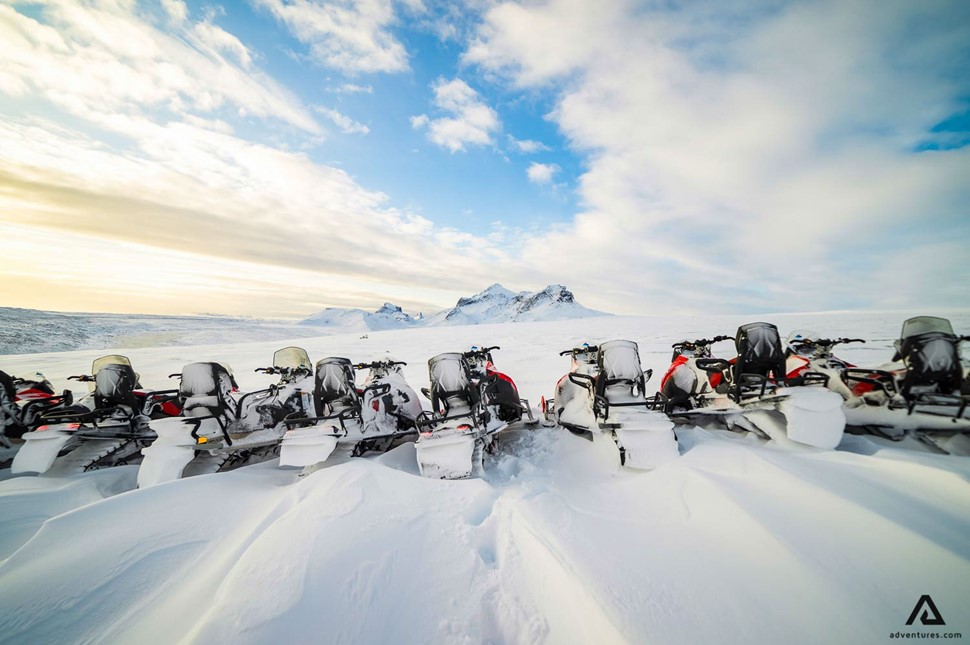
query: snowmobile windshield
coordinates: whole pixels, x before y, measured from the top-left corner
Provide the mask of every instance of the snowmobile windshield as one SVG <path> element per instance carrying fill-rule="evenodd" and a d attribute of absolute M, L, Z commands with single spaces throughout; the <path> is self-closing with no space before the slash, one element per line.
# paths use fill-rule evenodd
<path fill-rule="evenodd" d="M 603 375 L 609 380 L 621 379 L 634 381 L 640 378 L 642 374 L 642 370 L 638 353 L 638 347 L 635 342 L 626 340 L 613 340 L 599 344 L 599 358 Z"/>
<path fill-rule="evenodd" d="M 784 367 L 785 359 L 781 344 L 780 336 L 776 326 L 770 323 L 758 322 L 740 326 L 735 340 L 738 353 L 738 359 L 734 367 L 736 377 L 742 374 L 761 374 L 767 376 L 770 371 L 776 376 L 784 375 Z"/>
<path fill-rule="evenodd" d="M 95 374 L 95 393 L 107 404 L 113 404 L 125 402 L 136 388 L 136 376 L 130 365 L 112 363 L 101 367 Z"/>
<path fill-rule="evenodd" d="M 221 394 L 227 395 L 231 392 L 233 387 L 231 374 L 221 363 L 199 362 L 186 365 L 183 369 L 181 375 L 180 392 L 183 397 L 217 396 Z"/>
<path fill-rule="evenodd" d="M 923 316 L 907 319 L 903 324 L 900 338 L 905 339 L 925 333 L 936 332 L 942 333 L 950 335 L 955 335 L 950 320 L 941 317 Z"/>
<path fill-rule="evenodd" d="M 355 377 L 352 365 L 349 359 L 338 357 L 328 357 L 317 362 L 315 379 L 317 391 L 328 395 L 328 400 L 331 396 L 348 394 L 355 389 Z"/>
<path fill-rule="evenodd" d="M 433 387 L 442 392 L 457 392 L 466 389 L 470 384 L 467 365 L 462 354 L 458 353 L 445 353 L 436 356 L 429 360 L 429 375 Z"/>
<path fill-rule="evenodd" d="M 97 359 L 92 363 L 91 374 L 96 375 L 104 367 L 108 365 L 125 365 L 131 367 L 131 362 L 127 357 L 119 355 L 109 355 Z"/>
<path fill-rule="evenodd" d="M 302 348 L 290 346 L 276 351 L 273 357 L 273 366 L 277 368 L 287 368 L 292 370 L 302 369 L 308 372 L 312 371 L 312 364 L 307 352 Z"/>

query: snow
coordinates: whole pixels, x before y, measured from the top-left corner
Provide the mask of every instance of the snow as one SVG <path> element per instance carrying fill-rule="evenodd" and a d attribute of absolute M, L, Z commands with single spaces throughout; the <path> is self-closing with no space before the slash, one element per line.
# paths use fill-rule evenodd
<path fill-rule="evenodd" d="M 200 476 L 135 490 L 135 466 L 59 478 L 0 475 L 0 636 L 4 642 L 318 642 L 539 643 L 688 642 L 751 643 L 883 642 L 896 631 L 970 632 L 970 615 L 964 609 L 970 590 L 970 459 L 925 453 L 918 444 L 846 435 L 836 451 L 784 446 L 747 435 L 680 427 L 680 457 L 646 473 L 618 468 L 616 446 L 605 436 L 591 442 L 556 428 L 501 432 L 498 452 L 486 457 L 484 476 L 456 482 L 419 477 L 413 443 L 372 458 L 343 458 L 305 478 L 273 461 L 215 475 Z M 638 342 L 643 367 L 662 375 L 674 341 L 726 333 L 752 319 L 732 316 L 636 318 L 606 317 L 550 322 L 400 330 L 273 341 L 126 351 L 146 387 L 171 387 L 166 377 L 191 361 L 229 361 L 243 391 L 265 387 L 276 378 L 252 372 L 286 344 L 304 345 L 314 360 L 335 354 L 366 362 L 390 354 L 408 362 L 403 371 L 413 388 L 428 386 L 427 358 L 487 341 L 503 348 L 493 353 L 498 369 L 514 377 L 522 395 L 534 402 L 547 395 L 570 362 L 558 350 L 619 337 Z M 826 335 L 869 338 L 868 345 L 848 346 L 838 354 L 856 364 L 874 365 L 887 361 L 903 314 L 770 315 L 781 330 L 810 327 Z M 60 389 L 104 350 L 0 357 L 0 369 L 16 374 L 41 370 Z M 922 594 L 929 594 L 947 622 L 943 628 L 904 624 Z M 949 315 L 958 331 L 970 330 L 970 313 Z"/>

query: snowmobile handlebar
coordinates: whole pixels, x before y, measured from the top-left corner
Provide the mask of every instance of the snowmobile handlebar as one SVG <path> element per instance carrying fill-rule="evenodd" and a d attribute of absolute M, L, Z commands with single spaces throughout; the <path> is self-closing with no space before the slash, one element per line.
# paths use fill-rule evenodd
<path fill-rule="evenodd" d="M 370 369 L 397 366 L 397 365 L 404 366 L 408 364 L 404 361 L 383 360 L 385 361 L 375 361 L 368 363 L 362 363 L 354 364 L 353 367 L 355 370 Z"/>
<path fill-rule="evenodd" d="M 463 352 L 463 356 L 467 358 L 472 357 L 485 357 L 490 354 L 491 351 L 502 349 L 498 346 L 493 346 L 487 347 L 481 347 L 475 348 L 465 352 Z"/>
<path fill-rule="evenodd" d="M 687 340 L 681 341 L 672 345 L 672 348 L 677 349 L 692 349 L 698 347 L 703 347 L 726 340 L 732 340 L 734 336 L 718 335 L 711 339 L 705 339 Z"/>
<path fill-rule="evenodd" d="M 789 345 L 812 347 L 810 346 L 831 347 L 839 344 L 858 343 L 863 343 L 867 342 L 863 339 L 841 338 L 835 339 L 801 339 L 790 341 Z"/>
<path fill-rule="evenodd" d="M 594 353 L 598 351 L 598 346 L 592 345 L 593 346 L 587 345 L 585 346 L 577 347 L 561 351 L 559 354 L 561 356 L 569 355 L 573 355 L 581 353 Z"/>
<path fill-rule="evenodd" d="M 92 382 L 96 379 L 90 375 L 75 375 L 67 377 L 67 380 L 74 380 L 82 382 Z"/>

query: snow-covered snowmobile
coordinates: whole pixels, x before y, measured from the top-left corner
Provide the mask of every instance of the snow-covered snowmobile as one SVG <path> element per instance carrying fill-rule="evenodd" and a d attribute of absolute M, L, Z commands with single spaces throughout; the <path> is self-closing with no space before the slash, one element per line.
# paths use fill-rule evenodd
<path fill-rule="evenodd" d="M 176 392 L 143 390 L 128 358 L 120 355 L 107 355 L 92 362 L 91 375 L 69 376 L 68 380 L 90 383 L 91 392 L 76 404 L 57 406 L 43 412 L 37 420 L 35 429 L 23 435 L 24 444 L 15 456 L 11 469 L 13 473 L 46 473 L 61 476 L 101 468 L 138 462 L 140 451 L 156 438 L 149 426 L 150 419 L 177 415 L 180 411 L 174 401 Z"/>
<path fill-rule="evenodd" d="M 627 467 L 646 470 L 655 468 L 679 456 L 678 446 L 672 423 L 657 407 L 654 399 L 646 397 L 645 388 L 653 370 L 642 371 L 637 343 L 627 340 L 612 340 L 593 346 L 586 344 L 560 352 L 560 356 L 570 355 L 571 359 L 570 371 L 557 381 L 554 397 L 541 401 L 544 417 L 573 433 L 593 441 L 596 434 L 610 437 L 619 449 L 619 463 Z"/>
<path fill-rule="evenodd" d="M 830 450 L 841 442 L 846 421 L 842 408 L 842 398 L 825 387 L 829 377 L 822 373 L 807 371 L 790 383 L 786 377 L 785 355 L 777 328 L 771 323 L 757 322 L 740 326 L 734 338 L 738 355 L 730 361 L 711 356 L 711 344 L 732 338 L 727 336 L 674 343 L 672 363 L 661 381 L 661 391 L 656 400 L 664 402 L 664 409 L 672 419 L 693 422 L 714 421 L 732 430 L 746 430 L 780 442 L 789 441 Z"/>
<path fill-rule="evenodd" d="M 786 353 L 786 375 L 789 383 L 795 383 L 802 375 L 820 373 L 828 376 L 827 386 L 847 399 L 853 396 L 853 392 L 842 378 L 843 370 L 855 368 L 856 366 L 834 355 L 834 348 L 839 345 L 854 343 L 866 343 L 864 339 L 841 338 L 831 339 L 823 338 L 816 332 L 805 330 L 797 330 L 788 335 Z"/>
<path fill-rule="evenodd" d="M 57 395 L 52 385 L 42 374 L 38 373 L 28 378 L 20 378 L 0 371 L 0 468 L 9 467 L 15 454 L 23 442 L 22 435 L 35 428 L 39 423 L 40 416 L 47 411 L 72 405 L 73 395 L 70 390 L 65 390 L 62 395 Z"/>
<path fill-rule="evenodd" d="M 314 417 L 287 421 L 292 428 L 283 436 L 279 465 L 303 467 L 301 478 L 321 468 L 338 448 L 354 457 L 373 451 L 386 451 L 402 439 L 416 435 L 416 420 L 422 411 L 420 400 L 405 379 L 401 369 L 405 362 L 385 359 L 368 363 L 352 364 L 347 358 L 331 357 L 317 362 L 313 393 Z M 363 386 L 359 390 L 355 384 L 355 370 L 369 370 Z"/>
<path fill-rule="evenodd" d="M 182 417 L 153 421 L 151 426 L 158 436 L 154 443 L 143 450 L 144 459 L 138 472 L 138 486 L 144 487 L 186 476 L 218 472 L 249 464 L 268 460 L 276 456 L 289 419 L 307 416 L 307 411 L 311 409 L 312 365 L 305 350 L 294 346 L 275 351 L 272 368 L 257 368 L 257 372 L 280 376 L 280 382 L 265 389 L 246 393 L 239 393 L 230 369 L 221 363 L 209 362 L 192 363 L 183 367 L 180 377 L 179 397 L 182 407 Z"/>
<path fill-rule="evenodd" d="M 432 403 L 432 410 L 423 412 L 417 420 L 419 436 L 415 445 L 419 470 L 423 476 L 441 479 L 458 479 L 468 477 L 482 467 L 484 451 L 491 449 L 495 435 L 513 423 L 520 422 L 525 414 L 531 423 L 535 423 L 528 401 L 519 398 L 518 391 L 512 379 L 495 368 L 490 352 L 500 347 L 473 347 L 470 351 L 463 353 L 452 352 L 440 354 L 429 360 L 430 389 L 422 390 Z"/>
<path fill-rule="evenodd" d="M 829 387 L 843 396 L 847 424 L 890 439 L 901 440 L 909 434 L 945 453 L 970 455 L 970 379 L 959 355 L 959 343 L 970 338 L 956 335 L 949 320 L 937 317 L 919 316 L 905 321 L 895 347 L 896 351 L 891 363 L 877 369 L 861 368 L 846 364 L 839 369 L 839 359 L 825 358 L 812 360 L 812 369 L 830 374 Z M 825 352 L 824 341 L 812 340 L 809 332 L 807 341 L 789 340 L 791 352 L 807 351 L 822 344 L 820 351 Z"/>

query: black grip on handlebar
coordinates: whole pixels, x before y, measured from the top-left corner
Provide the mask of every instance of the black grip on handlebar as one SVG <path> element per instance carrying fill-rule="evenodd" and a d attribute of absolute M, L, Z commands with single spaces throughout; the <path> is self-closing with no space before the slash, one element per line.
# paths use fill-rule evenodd
<path fill-rule="evenodd" d="M 78 381 L 82 380 L 82 375 L 76 375 L 72 376 L 68 376 L 67 379 L 68 380 L 78 380 Z"/>
<path fill-rule="evenodd" d="M 181 373 L 172 373 L 174 374 L 169 374 L 168 377 L 169 378 L 181 377 Z"/>

